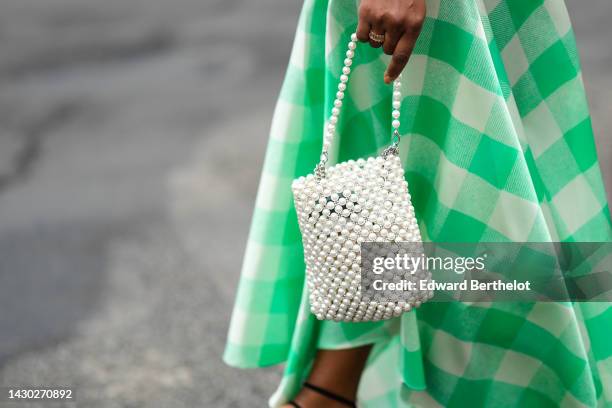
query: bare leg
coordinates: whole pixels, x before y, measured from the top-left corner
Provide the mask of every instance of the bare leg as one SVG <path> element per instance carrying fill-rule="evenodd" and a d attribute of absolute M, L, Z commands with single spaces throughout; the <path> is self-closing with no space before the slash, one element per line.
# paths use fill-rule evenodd
<path fill-rule="evenodd" d="M 355 400 L 359 383 L 371 346 L 369 345 L 356 348 L 340 350 L 318 350 L 313 366 L 307 381 L 312 384 L 330 391 L 349 400 Z M 346 407 L 338 402 L 321 395 L 307 388 L 303 388 L 296 397 L 294 401 L 304 408 L 318 407 L 321 408 L 344 408 Z M 285 407 L 290 407 L 290 405 L 285 405 Z"/>

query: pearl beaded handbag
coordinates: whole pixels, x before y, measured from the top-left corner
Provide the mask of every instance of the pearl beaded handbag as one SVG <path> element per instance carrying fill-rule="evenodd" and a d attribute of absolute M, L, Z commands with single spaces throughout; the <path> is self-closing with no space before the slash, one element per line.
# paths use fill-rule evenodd
<path fill-rule="evenodd" d="M 306 274 L 311 312 L 320 320 L 350 321 L 354 322 L 383 320 L 398 316 L 418 306 L 433 295 L 430 291 L 416 289 L 403 301 L 362 301 L 361 242 L 421 242 L 421 237 L 398 152 L 399 139 L 400 93 L 400 80 L 394 81 L 392 118 L 393 142 L 378 157 L 345 162 L 326 168 L 329 148 L 333 140 L 356 46 L 356 35 L 352 34 L 331 115 L 326 127 L 320 161 L 315 168 L 314 173 L 294 180 L 292 187 L 299 225 L 303 240 Z M 429 279 L 430 275 L 427 270 L 416 271 L 415 279 Z"/>

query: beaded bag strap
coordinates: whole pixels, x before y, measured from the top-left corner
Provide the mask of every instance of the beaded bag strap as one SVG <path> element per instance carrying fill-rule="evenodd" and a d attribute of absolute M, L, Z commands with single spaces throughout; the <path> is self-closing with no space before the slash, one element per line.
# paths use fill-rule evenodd
<path fill-rule="evenodd" d="M 333 103 L 331 114 L 324 132 L 322 151 L 319 162 L 315 168 L 315 175 L 319 178 L 324 178 L 326 173 L 325 171 L 328 158 L 328 151 L 336 134 L 336 127 L 343 103 L 348 81 L 351 72 L 351 68 L 357 45 L 357 38 L 356 33 L 353 33 L 349 42 L 339 83 L 337 89 L 336 97 Z M 401 75 L 393 82 L 392 111 L 392 125 L 393 133 L 391 145 L 383 151 L 382 155 L 397 154 L 400 138 L 399 128 L 400 124 L 399 120 L 401 103 L 400 83 Z"/>

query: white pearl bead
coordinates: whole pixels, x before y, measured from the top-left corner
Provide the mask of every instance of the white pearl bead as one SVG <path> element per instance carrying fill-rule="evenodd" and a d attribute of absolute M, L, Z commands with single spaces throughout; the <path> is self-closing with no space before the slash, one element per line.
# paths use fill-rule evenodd
<path fill-rule="evenodd" d="M 339 86 L 338 87 L 339 91 L 340 91 L 344 92 L 346 89 L 346 85 L 345 83 L 341 83 L 337 85 Z"/>
<path fill-rule="evenodd" d="M 335 107 L 340 108 L 342 105 L 342 101 L 338 99 L 335 99 L 334 101 L 334 105 Z"/>
<path fill-rule="evenodd" d="M 353 61 L 351 60 L 353 59 L 347 58 L 344 60 L 344 64 L 346 67 L 350 67 L 351 66 Z"/>
<path fill-rule="evenodd" d="M 349 67 L 345 66 L 342 70 L 343 74 L 348 75 L 350 74 L 351 70 Z"/>
<path fill-rule="evenodd" d="M 358 40 L 356 33 L 352 33 L 351 36 L 351 41 L 353 41 L 354 42 Z"/>
<path fill-rule="evenodd" d="M 354 56 L 354 51 L 352 50 L 348 50 L 346 53 L 346 57 L 352 59 Z"/>
<path fill-rule="evenodd" d="M 400 121 L 396 119 L 392 121 L 392 126 L 394 129 L 398 129 L 400 126 Z"/>
<path fill-rule="evenodd" d="M 401 105 L 401 102 L 397 100 L 394 100 L 392 103 L 392 107 L 395 109 L 399 109 Z"/>
<path fill-rule="evenodd" d="M 348 80 L 348 76 L 344 74 L 342 76 L 341 74 L 340 80 L 341 82 L 346 83 Z"/>
<path fill-rule="evenodd" d="M 336 98 L 340 100 L 342 100 L 344 97 L 344 92 L 342 91 L 338 91 L 336 94 Z"/>
<path fill-rule="evenodd" d="M 348 43 L 348 47 L 350 50 L 354 50 L 356 47 L 356 43 L 353 41 L 352 41 Z"/>
<path fill-rule="evenodd" d="M 338 117 L 337 116 L 333 116 L 329 119 L 330 123 L 331 123 L 335 125 L 337 123 L 338 119 Z"/>
<path fill-rule="evenodd" d="M 341 111 L 337 108 L 336 107 L 332 108 L 332 115 L 334 116 L 338 116 L 340 112 Z M 399 115 L 398 116 L 399 118 Z"/>
<path fill-rule="evenodd" d="M 398 91 L 394 91 L 393 93 L 393 97 L 395 100 L 399 100 L 401 97 L 401 93 Z"/>
<path fill-rule="evenodd" d="M 400 111 L 396 109 L 392 111 L 392 117 L 396 119 L 400 117 Z"/>

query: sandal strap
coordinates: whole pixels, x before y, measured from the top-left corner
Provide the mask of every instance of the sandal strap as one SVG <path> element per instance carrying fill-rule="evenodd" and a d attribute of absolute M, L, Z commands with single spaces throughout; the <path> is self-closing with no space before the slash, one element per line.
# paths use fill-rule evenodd
<path fill-rule="evenodd" d="M 347 406 L 352 408 L 356 408 L 355 402 L 341 396 L 337 394 L 312 384 L 308 382 L 304 382 L 304 387 L 308 388 L 330 399 L 334 400 Z"/>
<path fill-rule="evenodd" d="M 292 400 L 293 401 L 289 401 L 288 404 L 295 408 L 302 408 L 301 406 L 294 401 Z"/>

